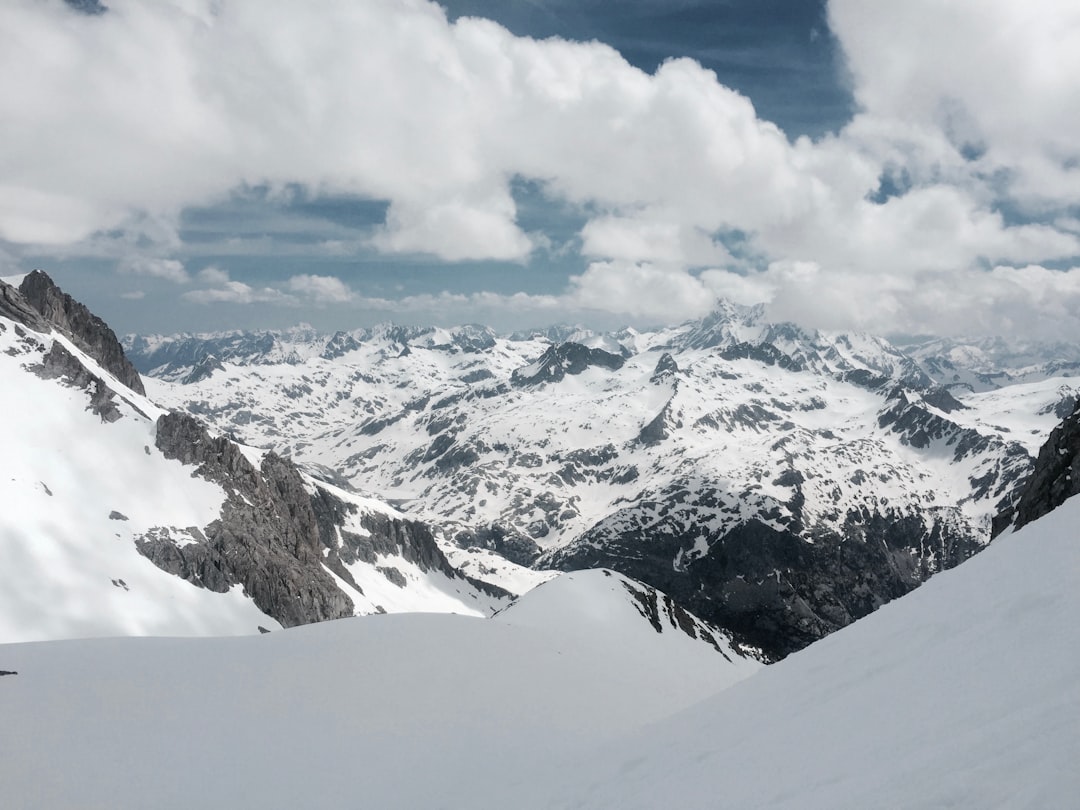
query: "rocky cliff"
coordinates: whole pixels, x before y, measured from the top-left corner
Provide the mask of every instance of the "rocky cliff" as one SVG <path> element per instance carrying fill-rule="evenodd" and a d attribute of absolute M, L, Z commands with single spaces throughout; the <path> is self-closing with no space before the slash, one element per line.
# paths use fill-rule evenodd
<path fill-rule="evenodd" d="M 145 394 L 142 381 L 134 367 L 127 358 L 114 332 L 102 319 L 90 312 L 88 308 L 61 290 L 45 272 L 35 269 L 25 277 L 19 287 L 19 291 L 32 308 L 39 313 L 45 321 L 64 332 L 72 341 L 130 389 L 140 394 Z"/>
<path fill-rule="evenodd" d="M 1070 497 L 1080 492 L 1080 402 L 1072 411 L 1052 432 L 1037 457 L 1034 468 L 1014 506 L 1004 511 L 995 518 L 993 532 L 995 537 L 1011 525 L 1018 529 L 1052 511 Z"/>
<path fill-rule="evenodd" d="M 466 580 L 449 564 L 425 524 L 378 514 L 357 514 L 357 507 L 303 476 L 292 462 L 268 451 L 257 467 L 235 443 L 224 437 L 212 437 L 194 417 L 174 412 L 158 418 L 155 444 L 166 457 L 195 467 L 194 474 L 221 485 L 228 493 L 219 518 L 201 530 L 189 530 L 181 544 L 167 531 L 150 532 L 136 543 L 140 552 L 161 568 L 194 584 L 220 593 L 240 584 L 260 609 L 287 627 L 354 615 L 354 604 L 335 579 L 335 575 L 363 595 L 348 567 L 359 560 L 377 566 L 389 582 L 405 588 L 405 576 L 386 560 L 401 558 L 425 572 L 437 571 L 451 580 Z M 345 529 L 352 515 L 358 530 Z"/>

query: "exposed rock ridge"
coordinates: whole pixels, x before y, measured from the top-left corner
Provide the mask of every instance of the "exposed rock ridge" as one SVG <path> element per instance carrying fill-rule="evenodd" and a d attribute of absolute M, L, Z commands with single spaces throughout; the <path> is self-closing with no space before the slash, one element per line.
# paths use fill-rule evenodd
<path fill-rule="evenodd" d="M 622 357 L 598 348 L 589 348 L 579 343 L 567 342 L 551 346 L 531 365 L 514 371 L 511 376 L 511 384 L 518 386 L 538 385 L 547 382 L 559 382 L 567 375 L 578 375 L 593 365 L 613 370 L 621 369 L 626 360 Z"/>
<path fill-rule="evenodd" d="M 44 334 L 52 329 L 47 322 L 36 309 L 34 309 L 18 289 L 0 280 L 0 316 L 6 317 L 36 332 Z"/>
<path fill-rule="evenodd" d="M 119 420 L 122 416 L 115 400 L 115 394 L 102 379 L 89 371 L 78 358 L 73 355 L 59 342 L 55 342 L 44 356 L 41 365 L 31 369 L 43 379 L 62 379 L 71 386 L 86 390 L 90 398 L 90 402 L 87 408 L 100 417 L 102 421 L 110 423 Z"/>
<path fill-rule="evenodd" d="M 231 440 L 211 437 L 203 426 L 189 414 L 171 413 L 158 418 L 156 446 L 169 458 L 197 466 L 196 474 L 220 484 L 229 492 L 219 518 L 208 525 L 195 542 L 179 546 L 160 533 L 148 535 L 137 541 L 138 550 L 161 568 L 202 587 L 221 593 L 238 584 L 260 609 L 287 627 L 353 615 L 354 605 L 322 565 L 319 524 L 312 501 L 294 464 L 268 452 L 258 470 Z"/>
<path fill-rule="evenodd" d="M 126 386 L 137 393 L 145 395 L 145 390 L 139 374 L 128 360 L 115 334 L 107 324 L 81 304 L 62 291 L 47 274 L 40 270 L 34 270 L 25 277 L 18 288 L 25 299 L 46 321 L 69 335 L 75 343 Z"/>
<path fill-rule="evenodd" d="M 761 651 L 740 644 L 728 634 L 693 615 L 677 604 L 670 596 L 642 583 L 623 580 L 622 584 L 633 599 L 637 610 L 653 627 L 660 634 L 668 627 L 681 631 L 693 639 L 705 641 L 728 660 L 733 660 L 724 651 L 721 641 L 725 641 L 740 653 L 748 657 L 761 659 Z"/>
<path fill-rule="evenodd" d="M 202 587 L 222 593 L 239 583 L 259 608 L 286 627 L 354 615 L 354 604 L 326 568 L 363 593 L 346 566 L 359 560 L 375 565 L 384 557 L 402 557 L 424 571 L 437 571 L 451 578 L 461 578 L 439 548 L 427 525 L 374 512 L 358 516 L 362 534 L 341 528 L 358 509 L 322 487 L 307 485 L 294 463 L 268 451 L 258 469 L 232 440 L 213 436 L 193 417 L 176 411 L 158 419 L 156 445 L 165 456 L 196 467 L 195 474 L 219 484 L 229 493 L 219 518 L 202 530 L 187 530 L 193 541 L 178 546 L 165 531 L 153 532 L 137 541 L 138 550 L 160 567 Z M 387 567 L 386 576 L 402 585 L 400 572 Z"/>
<path fill-rule="evenodd" d="M 993 535 L 998 535 L 1010 525 L 1018 529 L 1055 509 L 1070 497 L 1080 492 L 1080 402 L 1071 413 L 1052 432 L 1040 451 L 1032 472 L 1021 492 L 1015 506 L 1004 511 L 994 520 Z"/>
<path fill-rule="evenodd" d="M 897 387 L 890 395 L 891 406 L 883 410 L 878 417 L 879 426 L 890 430 L 899 436 L 901 442 L 917 449 L 928 449 L 935 441 L 951 449 L 954 461 L 958 462 L 971 455 L 992 454 L 998 459 L 993 468 L 977 478 L 971 478 L 972 494 L 967 500 L 988 497 L 997 498 L 996 509 L 1004 510 L 1015 493 L 1016 484 L 1025 478 L 1033 462 L 1027 450 L 1018 441 L 1005 442 L 998 438 L 984 435 L 974 429 L 963 427 L 934 413 L 922 404 L 926 399 L 912 401 L 906 392 Z M 937 389 L 939 396 L 934 398 L 932 404 L 940 409 L 963 409 L 963 405 L 957 402 L 943 389 Z"/>

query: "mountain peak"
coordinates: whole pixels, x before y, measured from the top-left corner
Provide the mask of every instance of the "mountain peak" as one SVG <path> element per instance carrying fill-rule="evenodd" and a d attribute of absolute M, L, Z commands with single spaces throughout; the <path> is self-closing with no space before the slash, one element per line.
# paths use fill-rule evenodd
<path fill-rule="evenodd" d="M 22 280 L 19 290 L 28 302 L 49 323 L 69 335 L 76 344 L 131 390 L 144 395 L 145 391 L 141 378 L 126 356 L 115 334 L 102 319 L 90 312 L 88 308 L 62 291 L 44 271 L 34 270 Z"/>

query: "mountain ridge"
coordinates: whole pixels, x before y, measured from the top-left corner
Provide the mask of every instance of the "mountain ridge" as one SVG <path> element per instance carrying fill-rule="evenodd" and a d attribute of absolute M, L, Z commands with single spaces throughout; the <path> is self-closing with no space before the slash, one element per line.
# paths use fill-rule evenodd
<path fill-rule="evenodd" d="M 129 386 L 121 346 L 106 339 L 113 333 L 40 273 L 25 277 L 60 323 L 49 323 L 17 288 L 0 282 L 0 373 L 5 391 L 18 393 L 0 400 L 0 420 L 13 427 L 5 446 L 4 511 L 0 518 L 0 566 L 8 580 L 0 600 L 0 640 L 27 639 L 106 633 L 165 633 L 246 632 L 374 612 L 426 609 L 488 614 L 512 595 L 467 578 L 449 563 L 424 525 L 386 506 L 307 475 L 286 459 L 212 435 L 189 414 L 170 412 Z"/>
<path fill-rule="evenodd" d="M 989 539 L 992 517 L 1010 506 L 1057 414 L 1079 387 L 1061 377 L 979 392 L 927 372 L 916 360 L 873 335 L 810 332 L 791 324 L 768 324 L 760 311 L 731 306 L 698 322 L 652 332 L 629 330 L 602 334 L 567 328 L 500 337 L 483 328 L 379 327 L 326 336 L 310 330 L 180 340 L 127 340 L 141 368 L 153 368 L 156 395 L 246 442 L 342 472 L 346 479 L 433 525 L 445 554 L 467 570 L 486 551 L 535 568 L 609 567 L 670 592 L 687 607 L 779 658 L 849 622 L 979 551 Z M 188 382 L 195 361 L 212 354 L 217 366 L 208 376 Z M 848 540 L 847 564 L 832 564 Z"/>

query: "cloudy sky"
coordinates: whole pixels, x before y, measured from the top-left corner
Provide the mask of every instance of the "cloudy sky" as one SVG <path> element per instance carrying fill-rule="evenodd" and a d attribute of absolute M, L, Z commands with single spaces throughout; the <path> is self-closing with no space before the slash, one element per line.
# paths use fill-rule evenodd
<path fill-rule="evenodd" d="M 572 321 L 601 326 L 675 323 L 708 313 L 718 297 L 768 305 L 770 316 L 811 326 L 891 333 L 986 334 L 1080 340 L 1080 4 L 1070 0 L 448 0 L 442 5 L 414 0 L 5 0 L 0 5 L 0 276 L 42 267 L 123 333 L 309 324 L 336 329 L 381 321 L 491 324 L 501 329 Z"/>

